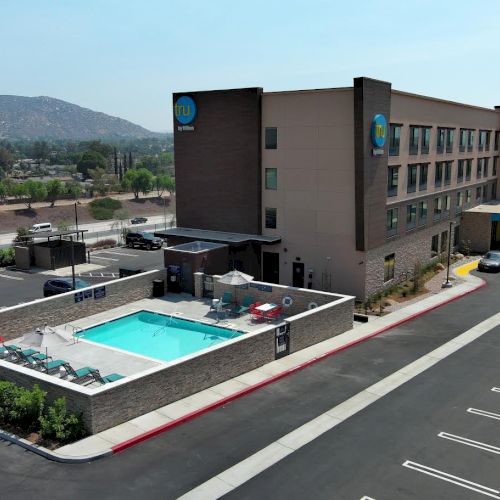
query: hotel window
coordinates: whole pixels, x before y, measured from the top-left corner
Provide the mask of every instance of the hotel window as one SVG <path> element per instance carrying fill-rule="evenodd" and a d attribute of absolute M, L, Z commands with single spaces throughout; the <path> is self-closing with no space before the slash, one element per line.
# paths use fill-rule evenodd
<path fill-rule="evenodd" d="M 384 259 L 384 282 L 386 282 L 394 278 L 395 260 L 395 254 L 393 253 L 389 255 L 387 255 Z"/>
<path fill-rule="evenodd" d="M 457 183 L 459 183 L 463 182 L 464 172 L 464 166 L 465 160 L 458 160 L 457 175 Z"/>
<path fill-rule="evenodd" d="M 487 200 L 487 186 L 485 183 L 482 188 L 482 199 L 485 203 Z"/>
<path fill-rule="evenodd" d="M 476 188 L 476 202 L 481 202 L 481 198 L 482 190 L 480 186 Z"/>
<path fill-rule="evenodd" d="M 471 200 L 471 189 L 467 189 L 465 192 L 465 205 L 466 207 L 470 206 Z"/>
<path fill-rule="evenodd" d="M 390 197 L 397 196 L 398 192 L 398 185 L 399 167 L 397 166 L 395 167 L 389 167 L 388 170 L 388 192 L 387 196 Z"/>
<path fill-rule="evenodd" d="M 437 131 L 437 153 L 443 153 L 444 151 L 446 129 L 442 128 L 438 128 Z"/>
<path fill-rule="evenodd" d="M 417 171 L 418 165 L 416 164 L 412 164 L 414 165 L 408 165 L 407 180 L 407 193 L 412 193 L 416 191 L 417 177 Z"/>
<path fill-rule="evenodd" d="M 440 220 L 442 211 L 442 199 L 441 197 L 437 197 L 434 201 L 434 217 L 433 215 L 434 221 L 436 221 Z"/>
<path fill-rule="evenodd" d="M 420 164 L 419 188 L 419 191 L 424 191 L 427 189 L 428 173 L 428 164 Z"/>
<path fill-rule="evenodd" d="M 443 178 L 443 162 L 436 162 L 435 165 L 435 187 L 441 187 Z"/>
<path fill-rule="evenodd" d="M 430 140 L 431 128 L 429 127 L 423 127 L 422 130 L 421 152 L 423 154 L 428 154 L 429 152 Z"/>
<path fill-rule="evenodd" d="M 463 196 L 462 192 L 457 192 L 456 195 L 456 214 L 460 214 L 462 211 Z"/>
<path fill-rule="evenodd" d="M 491 186 L 491 198 L 494 200 L 496 200 L 497 194 L 497 185 L 495 181 Z"/>
<path fill-rule="evenodd" d="M 465 129 L 460 129 L 459 138 L 459 152 L 465 152 L 466 148 L 467 136 L 467 130 Z"/>
<path fill-rule="evenodd" d="M 469 129 L 468 134 L 467 151 L 469 152 L 473 151 L 474 141 L 474 130 L 470 130 Z"/>
<path fill-rule="evenodd" d="M 418 222 L 419 226 L 423 226 L 426 225 L 427 221 L 427 214 L 428 210 L 427 201 L 420 201 L 418 205 Z"/>
<path fill-rule="evenodd" d="M 494 146 L 494 150 L 497 151 L 499 149 L 500 137 L 500 131 L 496 131 L 495 134 Z"/>
<path fill-rule="evenodd" d="M 418 154 L 419 142 L 419 127 L 415 126 L 410 126 L 409 149 L 409 154 L 412 155 L 416 155 Z"/>
<path fill-rule="evenodd" d="M 270 208 L 266 207 L 265 210 L 265 228 L 268 229 L 276 229 L 277 227 L 277 209 L 275 208 Z"/>
<path fill-rule="evenodd" d="M 483 161 L 483 177 L 488 177 L 489 163 L 489 158 L 484 158 Z"/>
<path fill-rule="evenodd" d="M 398 214 L 398 210 L 397 208 L 387 209 L 387 219 L 386 223 L 387 237 L 393 236 L 397 234 Z"/>
<path fill-rule="evenodd" d="M 451 183 L 452 169 L 452 162 L 450 161 L 446 162 L 445 161 L 444 182 L 445 185 L 449 185 Z"/>
<path fill-rule="evenodd" d="M 446 153 L 452 153 L 453 151 L 454 133 L 454 129 L 447 129 L 446 138 Z"/>
<path fill-rule="evenodd" d="M 460 226 L 455 224 L 453 234 L 454 235 L 453 246 L 455 247 L 459 246 L 460 238 Z"/>
<path fill-rule="evenodd" d="M 441 253 L 443 253 L 447 251 L 448 239 L 448 231 L 443 231 L 441 234 Z"/>
<path fill-rule="evenodd" d="M 485 146 L 485 151 L 489 151 L 490 149 L 490 145 L 491 131 L 486 131 Z"/>
<path fill-rule="evenodd" d="M 277 149 L 277 128 L 273 127 L 266 127 L 265 130 L 265 149 Z"/>
<path fill-rule="evenodd" d="M 439 234 L 435 234 L 437 235 L 433 235 L 431 241 L 431 256 L 433 257 L 437 255 L 438 254 L 439 244 Z"/>
<path fill-rule="evenodd" d="M 400 143 L 401 125 L 397 124 L 390 124 L 389 141 L 389 156 L 398 156 L 399 154 Z"/>
<path fill-rule="evenodd" d="M 406 225 L 407 231 L 416 227 L 417 213 L 417 205 L 418 204 L 415 203 L 407 205 L 407 223 Z"/>
<path fill-rule="evenodd" d="M 472 164 L 472 159 L 467 159 L 466 162 L 466 181 L 470 181 L 471 180 Z"/>
<path fill-rule="evenodd" d="M 443 212 L 443 218 L 448 218 L 450 214 L 451 199 L 450 195 L 445 195 L 443 198 L 443 202 L 442 206 Z"/>
<path fill-rule="evenodd" d="M 486 131 L 482 130 L 479 131 L 478 140 L 478 151 L 483 151 L 486 141 Z"/>
<path fill-rule="evenodd" d="M 477 160 L 476 177 L 477 179 L 481 179 L 482 173 L 482 164 L 483 160 L 482 158 L 478 158 Z"/>
<path fill-rule="evenodd" d="M 498 157 L 494 157 L 493 160 L 493 165 L 492 174 L 494 177 L 497 173 L 497 167 Z"/>
<path fill-rule="evenodd" d="M 277 190 L 277 169 L 275 168 L 266 168 L 265 171 L 265 188 L 271 190 Z"/>

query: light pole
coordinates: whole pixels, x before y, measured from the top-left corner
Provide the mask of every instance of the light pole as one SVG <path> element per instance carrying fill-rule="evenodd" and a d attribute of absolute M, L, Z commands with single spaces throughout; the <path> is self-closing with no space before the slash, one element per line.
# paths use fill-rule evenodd
<path fill-rule="evenodd" d="M 71 258 L 72 278 L 72 289 L 75 290 L 76 288 L 75 272 L 74 255 L 74 246 L 73 235 L 70 235 L 71 253 Z"/>
<path fill-rule="evenodd" d="M 451 250 L 451 246 L 452 230 L 454 223 L 455 225 L 454 221 L 450 221 L 449 225 L 448 244 L 447 263 L 447 267 L 446 282 L 441 286 L 444 288 L 448 288 L 452 286 L 452 284 L 449 279 L 450 264 Z"/>
<path fill-rule="evenodd" d="M 166 217 L 166 201 L 164 197 L 163 200 L 163 207 L 164 225 L 164 230 L 168 229 L 167 228 Z"/>
<path fill-rule="evenodd" d="M 77 234 L 77 239 L 79 239 L 78 226 L 78 220 L 77 207 L 77 203 L 76 200 L 74 204 L 75 218 L 75 223 Z"/>

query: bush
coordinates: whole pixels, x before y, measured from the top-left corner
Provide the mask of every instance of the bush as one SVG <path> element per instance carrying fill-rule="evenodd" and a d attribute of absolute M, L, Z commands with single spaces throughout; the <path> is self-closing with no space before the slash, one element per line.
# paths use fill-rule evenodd
<path fill-rule="evenodd" d="M 116 240 L 111 238 L 106 238 L 108 239 L 103 239 L 98 241 L 94 243 L 88 244 L 87 247 L 91 249 L 100 248 L 104 246 L 116 246 Z"/>
<path fill-rule="evenodd" d="M 39 419 L 40 427 L 40 433 L 43 438 L 55 439 L 63 443 L 74 441 L 79 439 L 85 436 L 86 432 L 81 415 L 67 414 L 66 401 L 63 397 L 54 401 L 53 405 L 49 407 L 45 415 L 41 415 Z"/>
<path fill-rule="evenodd" d="M 13 265 L 15 262 L 15 252 L 14 248 L 10 248 L 0 249 L 0 267 L 3 267 Z"/>
<path fill-rule="evenodd" d="M 122 205 L 121 201 L 117 200 L 107 197 L 99 199 L 93 200 L 89 205 L 89 209 L 93 217 L 98 220 L 107 220 L 112 219 L 115 211 L 121 209 Z"/>
<path fill-rule="evenodd" d="M 43 410 L 46 393 L 40 389 L 38 385 L 34 385 L 32 390 L 17 386 L 10 382 L 4 381 L 0 383 L 0 419 L 8 424 L 18 425 L 27 431 L 31 431 L 36 429 Z"/>

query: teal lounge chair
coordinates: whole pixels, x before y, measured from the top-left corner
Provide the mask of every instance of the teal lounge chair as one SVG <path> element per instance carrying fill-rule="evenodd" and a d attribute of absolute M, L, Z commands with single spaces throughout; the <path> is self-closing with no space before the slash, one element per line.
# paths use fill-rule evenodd
<path fill-rule="evenodd" d="M 64 367 L 67 373 L 61 378 L 65 378 L 69 375 L 73 378 L 69 381 L 76 383 L 81 383 L 93 378 L 95 373 L 99 373 L 97 369 L 90 367 L 85 367 L 75 370 L 70 364 L 66 364 L 68 365 Z"/>
<path fill-rule="evenodd" d="M 235 314 L 240 315 L 248 313 L 250 307 L 254 302 L 254 297 L 252 296 L 245 296 L 242 301 L 242 305 L 238 308 L 236 309 Z"/>
<path fill-rule="evenodd" d="M 24 350 L 19 347 L 15 345 L 7 345 L 3 344 L 5 345 L 3 346 L 7 353 L 14 356 L 17 353 L 21 352 L 25 355 L 28 356 L 39 353 L 39 352 L 34 349 L 30 348 L 28 349 L 24 349 Z"/>
<path fill-rule="evenodd" d="M 35 364 L 39 362 L 43 362 L 52 361 L 52 357 L 46 355 L 32 349 L 29 349 L 21 351 L 13 351 L 13 357 L 12 361 L 16 363 L 31 364 Z"/>
<path fill-rule="evenodd" d="M 70 366 L 69 363 L 63 360 L 55 360 L 53 361 L 47 361 L 49 362 L 41 361 L 37 361 L 35 368 L 43 372 L 48 374 L 52 374 L 60 370 L 61 367 L 66 370 Z"/>
<path fill-rule="evenodd" d="M 93 376 L 94 380 L 102 384 L 111 383 L 119 380 L 124 378 L 124 376 L 120 374 L 116 373 L 112 373 L 106 376 L 101 376 L 99 372 L 97 370 L 97 373 L 93 373 Z"/>
<path fill-rule="evenodd" d="M 220 302 L 222 307 L 226 307 L 232 304 L 232 292 L 228 291 L 225 291 L 223 295 Z"/>

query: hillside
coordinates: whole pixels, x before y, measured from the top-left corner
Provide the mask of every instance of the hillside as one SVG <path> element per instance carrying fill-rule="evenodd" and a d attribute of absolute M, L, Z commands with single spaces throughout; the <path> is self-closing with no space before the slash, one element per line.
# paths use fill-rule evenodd
<path fill-rule="evenodd" d="M 0 95 L 0 138 L 19 139 L 35 139 L 39 138 L 52 139 L 69 139 L 74 140 L 101 139 L 127 137 L 141 138 L 161 136 L 129 121 L 85 108 L 60 100 L 48 97 L 29 97 L 5 95 Z"/>

